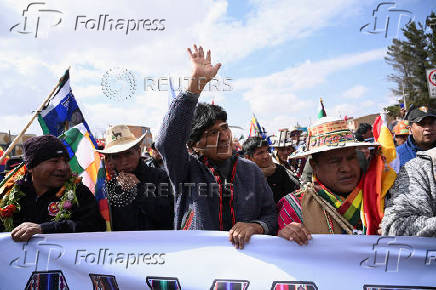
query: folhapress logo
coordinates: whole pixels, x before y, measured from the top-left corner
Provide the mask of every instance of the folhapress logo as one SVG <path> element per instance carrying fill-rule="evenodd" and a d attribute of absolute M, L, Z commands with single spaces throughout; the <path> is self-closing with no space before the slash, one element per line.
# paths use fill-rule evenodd
<path fill-rule="evenodd" d="M 165 23 L 166 19 L 135 19 L 113 18 L 108 14 L 101 14 L 97 17 L 93 18 L 89 18 L 84 15 L 78 15 L 76 18 L 74 30 L 103 31 L 119 31 L 123 32 L 127 35 L 132 32 L 137 31 L 160 31 L 165 30 Z"/>
<path fill-rule="evenodd" d="M 373 251 L 369 257 L 363 260 L 360 264 L 362 267 L 369 268 L 382 268 L 386 272 L 398 272 L 399 270 L 400 261 L 404 261 L 412 257 L 414 250 L 412 246 L 402 243 L 398 243 L 395 237 L 380 237 L 374 245 L 373 243 Z"/>
<path fill-rule="evenodd" d="M 69 24 L 62 24 L 73 32 L 111 32 L 122 33 L 126 35 L 130 35 L 134 33 L 144 32 L 155 32 L 162 31 L 166 29 L 165 25 L 166 19 L 155 17 L 140 18 L 120 17 L 114 17 L 108 14 L 100 14 L 96 17 L 89 17 L 83 14 L 74 17 L 74 22 Z M 53 9 L 48 9 L 45 2 L 31 2 L 22 12 L 23 20 L 9 28 L 10 32 L 27 35 L 31 35 L 36 39 L 42 31 L 48 35 L 48 31 L 54 27 L 59 26 L 62 22 L 62 16 L 64 13 L 59 10 Z"/>
<path fill-rule="evenodd" d="M 9 266 L 16 268 L 31 268 L 35 271 L 42 270 L 48 271 L 49 265 L 55 261 L 60 259 L 64 253 L 64 248 L 60 245 L 47 242 L 45 237 L 33 237 L 28 242 L 23 244 L 22 251 L 19 256 L 10 261 Z"/>
<path fill-rule="evenodd" d="M 10 29 L 11 32 L 16 32 L 22 34 L 32 34 L 36 39 L 38 36 L 38 34 L 41 29 L 46 30 L 50 27 L 54 27 L 59 25 L 62 21 L 61 15 L 63 14 L 61 11 L 52 9 L 45 9 L 45 2 L 32 2 L 22 11 L 23 21 L 14 25 Z"/>

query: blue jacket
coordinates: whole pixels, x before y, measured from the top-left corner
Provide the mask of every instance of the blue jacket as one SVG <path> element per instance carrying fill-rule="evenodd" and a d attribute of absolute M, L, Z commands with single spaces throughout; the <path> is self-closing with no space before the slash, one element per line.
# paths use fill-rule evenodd
<path fill-rule="evenodd" d="M 160 131 L 156 146 L 162 157 L 175 194 L 175 221 L 176 229 L 197 230 L 220 230 L 220 194 L 215 191 L 211 190 L 211 185 L 217 185 L 214 177 L 210 170 L 197 156 L 188 153 L 186 145 L 190 134 L 194 111 L 198 101 L 198 95 L 193 95 L 189 93 L 181 93 L 171 104 L 168 112 L 164 118 Z M 262 226 L 265 234 L 275 234 L 277 230 L 277 213 L 272 192 L 261 170 L 251 161 L 238 157 L 238 162 L 236 166 L 236 173 L 233 183 L 234 193 L 233 202 L 236 222 L 256 222 Z"/>
<path fill-rule="evenodd" d="M 399 158 L 400 162 L 400 168 L 404 166 L 405 163 L 412 159 L 416 157 L 416 152 L 421 150 L 415 143 L 414 139 L 413 138 L 410 134 L 406 142 L 396 148 L 397 154 Z"/>

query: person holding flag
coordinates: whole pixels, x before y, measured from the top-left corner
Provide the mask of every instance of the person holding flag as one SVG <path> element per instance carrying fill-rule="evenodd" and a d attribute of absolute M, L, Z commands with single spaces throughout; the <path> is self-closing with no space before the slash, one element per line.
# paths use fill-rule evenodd
<path fill-rule="evenodd" d="M 15 242 L 27 241 L 35 234 L 86 232 L 105 230 L 105 223 L 99 211 L 95 198 L 88 188 L 82 184 L 81 179 L 72 174 L 68 163 L 69 157 L 67 150 L 59 139 L 51 135 L 32 137 L 24 142 L 24 156 L 25 164 L 15 168 L 0 189 L 0 232 L 8 231 Z"/>
<path fill-rule="evenodd" d="M 83 115 L 73 94 L 70 84 L 70 73 L 68 69 L 60 80 L 57 86 L 53 96 L 48 98 L 41 110 L 37 111 L 38 120 L 44 135 L 50 134 L 60 138 L 65 146 L 69 156 L 69 163 L 73 173 L 82 178 L 83 184 L 87 186 L 96 198 L 102 215 L 106 222 L 106 226 L 107 230 L 111 230 L 108 201 L 105 192 L 106 182 L 105 177 L 105 166 L 104 161 L 96 151 L 98 145 Z"/>

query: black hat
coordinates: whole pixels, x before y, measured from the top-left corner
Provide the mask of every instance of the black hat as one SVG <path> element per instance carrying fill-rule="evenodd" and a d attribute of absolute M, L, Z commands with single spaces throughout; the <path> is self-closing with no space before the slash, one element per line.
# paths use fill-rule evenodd
<path fill-rule="evenodd" d="M 32 137 L 24 142 L 24 159 L 25 163 L 28 168 L 33 168 L 42 162 L 55 157 L 64 156 L 69 161 L 69 155 L 66 148 L 61 140 L 52 135 L 44 135 L 42 136 Z"/>
<path fill-rule="evenodd" d="M 414 123 L 419 122 L 423 119 L 427 117 L 431 117 L 436 118 L 436 111 L 433 109 L 426 106 L 422 106 L 420 107 L 416 107 L 411 109 L 407 115 L 407 120 Z"/>

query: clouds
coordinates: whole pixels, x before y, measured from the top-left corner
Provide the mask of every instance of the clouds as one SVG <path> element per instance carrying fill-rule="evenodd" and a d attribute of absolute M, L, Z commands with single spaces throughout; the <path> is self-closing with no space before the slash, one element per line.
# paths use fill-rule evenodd
<path fill-rule="evenodd" d="M 235 93 L 241 93 L 245 101 L 247 101 L 254 112 L 261 115 L 266 122 L 271 123 L 272 128 L 276 130 L 284 125 L 289 126 L 289 123 L 278 123 L 277 121 L 284 120 L 287 122 L 302 119 L 307 125 L 309 117 L 314 115 L 314 111 L 318 104 L 320 95 L 307 97 L 306 96 L 305 90 L 324 85 L 332 74 L 349 70 L 355 70 L 357 66 L 365 64 L 369 62 L 382 60 L 385 54 L 385 48 L 358 53 L 348 54 L 316 62 L 306 61 L 299 65 L 265 76 L 253 78 L 240 79 L 235 82 Z M 343 92 L 341 99 L 348 104 L 337 105 L 331 113 L 337 115 L 347 113 L 348 115 L 359 112 L 359 105 L 352 105 L 357 99 L 364 98 L 367 88 L 361 85 L 357 85 Z M 372 103 L 365 102 L 366 107 L 371 107 Z M 362 100 L 358 100 L 361 105 Z"/>
<path fill-rule="evenodd" d="M 185 48 L 196 42 L 212 49 L 214 61 L 225 62 L 221 77 L 232 76 L 233 92 L 204 92 L 202 101 L 210 102 L 212 98 L 232 111 L 234 116 L 229 116 L 238 124 L 248 123 L 251 113 L 262 114 L 263 126 L 280 127 L 289 126 L 301 119 L 307 120 L 311 109 L 317 105 L 317 95 L 308 97 L 309 90 L 326 84 L 334 73 L 343 72 L 360 65 L 382 59 L 386 50 L 382 48 L 355 53 L 337 54 L 333 57 L 324 57 L 301 59 L 295 58 L 295 63 L 283 66 L 267 74 L 255 62 L 243 63 L 255 53 L 268 54 L 271 48 L 282 51 L 287 49 L 286 44 L 308 38 L 328 27 L 339 25 L 340 20 L 355 12 L 354 8 L 360 3 L 356 0 L 306 1 L 251 0 L 248 9 L 239 15 L 228 16 L 230 7 L 237 4 L 221 0 L 181 1 L 106 1 L 45 1 L 48 8 L 62 11 L 62 23 L 47 32 L 45 36 L 37 39 L 3 31 L 23 19 L 21 13 L 28 1 L 10 1 L 0 3 L 0 24 L 6 25 L 0 34 L 0 100 L 4 103 L 0 120 L 10 120 L 0 123 L 0 131 L 19 131 L 32 111 L 36 109 L 54 86 L 67 67 L 71 65 L 71 87 L 92 130 L 103 130 L 110 124 L 124 123 L 149 126 L 156 132 L 167 108 L 168 92 L 144 91 L 143 83 L 144 77 L 190 76 L 190 64 Z M 165 30 L 152 32 L 138 31 L 127 34 L 117 31 L 73 30 L 77 15 L 83 15 L 87 18 L 98 18 L 100 14 L 108 14 L 112 17 L 129 19 L 152 18 L 166 19 Z M 101 92 L 101 76 L 112 67 L 120 67 L 132 71 L 137 77 L 136 97 L 126 102 L 112 102 Z M 368 91 L 365 85 L 356 85 L 343 92 L 344 103 L 364 97 Z M 245 65 L 254 69 L 258 77 L 233 76 L 232 71 L 241 71 L 241 67 Z M 32 126 L 33 133 L 41 133 L 37 126 Z"/>
<path fill-rule="evenodd" d="M 242 58 L 257 50 L 267 47 L 273 47 L 292 39 L 296 40 L 306 37 L 319 30 L 335 22 L 335 18 L 347 13 L 358 1 L 342 0 L 320 1 L 313 0 L 301 1 L 278 1 L 268 0 L 266 1 L 251 1 L 252 10 L 247 13 L 245 19 L 229 19 L 226 15 L 228 5 L 226 1 L 215 1 L 201 25 L 196 26 L 200 41 L 215 49 L 224 62 L 232 62 Z"/>
<path fill-rule="evenodd" d="M 360 85 L 357 85 L 345 91 L 342 96 L 345 99 L 349 99 L 354 100 L 362 98 L 368 90 L 368 88 L 364 86 Z"/>

